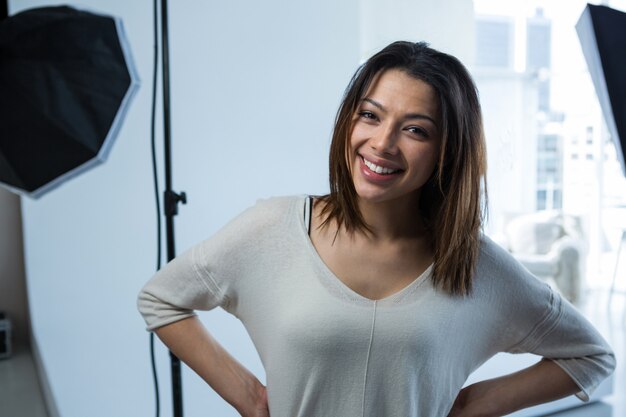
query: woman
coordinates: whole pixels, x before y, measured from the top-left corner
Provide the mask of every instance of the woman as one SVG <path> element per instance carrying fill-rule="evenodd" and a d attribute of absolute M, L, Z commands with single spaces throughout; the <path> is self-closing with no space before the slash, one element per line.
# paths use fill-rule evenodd
<path fill-rule="evenodd" d="M 287 197 L 268 199 L 247 210 L 210 239 L 194 247 L 164 267 L 141 291 L 138 304 L 151 330 L 243 416 L 295 417 L 300 416 L 442 417 L 501 416 L 529 406 L 575 393 L 583 401 L 614 368 L 614 354 L 598 332 L 568 303 L 514 261 L 508 253 L 481 234 L 485 152 L 479 101 L 470 76 L 458 60 L 419 43 L 395 42 L 368 60 L 351 80 L 338 113 L 330 153 L 330 194 L 319 198 Z M 205 310 L 220 306 L 242 320 L 256 347 L 267 373 L 267 388 L 233 358 L 205 330 L 192 311 Z M 533 352 L 546 358 L 521 372 L 461 388 L 470 373 L 497 352 Z"/>

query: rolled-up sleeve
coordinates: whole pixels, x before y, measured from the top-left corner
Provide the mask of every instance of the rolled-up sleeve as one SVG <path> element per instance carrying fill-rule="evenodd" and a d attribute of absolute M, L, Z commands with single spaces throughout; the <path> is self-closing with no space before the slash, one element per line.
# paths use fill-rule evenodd
<path fill-rule="evenodd" d="M 529 326 L 530 330 L 520 341 L 506 351 L 512 353 L 533 353 L 553 361 L 565 371 L 580 388 L 576 396 L 583 401 L 588 401 L 591 395 L 600 383 L 612 373 L 615 367 L 615 356 L 610 346 L 594 326 L 571 304 L 546 284 L 527 274 L 521 279 L 527 282 L 522 293 L 521 299 L 526 300 L 524 307 L 520 313 L 526 317 L 518 322 L 529 323 L 528 318 L 539 317 L 536 321 Z"/>
<path fill-rule="evenodd" d="M 148 330 L 153 330 L 157 328 L 195 315 L 194 310 L 210 310 L 218 306 L 223 306 L 227 301 L 226 297 L 208 273 L 203 269 L 197 261 L 197 252 L 201 250 L 203 245 L 201 244 L 190 249 L 176 258 L 166 265 L 154 276 L 148 282 L 139 293 L 137 302 L 139 310 L 146 322 Z"/>
<path fill-rule="evenodd" d="M 549 293 L 549 300 L 543 317 L 534 327 L 528 336 L 511 351 L 516 352 L 530 352 L 552 360 L 564 370 L 581 389 L 575 396 L 584 401 L 588 401 L 591 395 L 598 385 L 613 372 L 616 363 L 613 351 L 605 340 L 591 323 L 575 308 L 555 291 L 546 289 Z"/>
<path fill-rule="evenodd" d="M 250 269 L 254 270 L 257 261 L 263 257 L 263 245 L 258 245 L 252 237 L 266 236 L 279 220 L 280 211 L 276 209 L 276 202 L 272 204 L 266 200 L 260 200 L 257 204 L 245 210 L 225 225 L 211 237 L 197 244 L 167 264 L 152 277 L 138 294 L 138 309 L 145 319 L 148 331 L 195 315 L 194 310 L 209 310 L 220 307 L 232 314 L 237 315 L 237 298 L 243 286 L 251 287 L 251 292 L 255 291 L 257 283 L 250 279 Z"/>

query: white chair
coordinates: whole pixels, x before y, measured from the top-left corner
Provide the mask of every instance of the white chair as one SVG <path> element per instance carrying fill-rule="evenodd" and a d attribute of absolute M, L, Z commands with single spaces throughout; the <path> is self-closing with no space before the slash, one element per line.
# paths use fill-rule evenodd
<path fill-rule="evenodd" d="M 530 272 L 552 284 L 566 299 L 573 303 L 577 302 L 581 299 L 582 282 L 586 253 L 585 242 L 580 225 L 580 221 L 577 217 L 565 215 L 557 211 L 539 211 L 532 213 L 515 216 L 506 224 L 504 232 L 507 248 Z"/>

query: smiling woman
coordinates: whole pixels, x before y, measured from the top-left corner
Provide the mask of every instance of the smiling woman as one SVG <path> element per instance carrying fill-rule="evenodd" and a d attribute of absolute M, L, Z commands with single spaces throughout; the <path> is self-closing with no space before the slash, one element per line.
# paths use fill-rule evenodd
<path fill-rule="evenodd" d="M 397 173 L 395 183 L 407 184 L 407 178 L 416 178 L 415 192 L 404 195 L 404 218 L 399 223 L 404 230 L 409 225 L 435 231 L 428 246 L 434 253 L 433 282 L 452 294 L 467 294 L 471 288 L 471 278 L 479 252 L 480 234 L 486 202 L 486 155 L 480 106 L 475 86 L 468 72 L 456 58 L 429 48 L 423 43 L 395 42 L 371 57 L 355 74 L 348 87 L 338 113 L 330 154 L 330 195 L 321 198 L 324 227 L 333 219 L 348 231 L 372 231 L 372 223 L 363 218 L 366 202 L 357 198 L 356 186 L 365 183 L 371 186 L 376 174 L 360 168 L 358 156 L 362 157 L 363 165 L 380 163 L 403 159 L 406 166 L 407 160 L 400 148 L 392 150 L 399 154 L 391 158 L 382 156 L 385 150 L 371 148 L 377 144 L 401 146 L 416 154 L 411 157 L 412 169 Z M 348 142 L 354 147 L 359 139 L 369 141 L 364 150 L 349 149 Z M 386 205 L 399 210 L 400 200 Z M 396 211 L 384 217 L 397 219 L 400 214 Z M 392 135 L 388 144 L 382 142 L 388 134 Z M 368 140 L 367 135 L 376 135 Z M 356 151 L 356 155 L 345 155 Z M 360 171 L 362 175 L 352 175 Z"/>
<path fill-rule="evenodd" d="M 570 304 L 518 264 L 511 256 L 481 233 L 485 148 L 476 89 L 464 66 L 455 58 L 418 43 L 395 42 L 372 57 L 354 74 L 337 116 L 330 154 L 330 194 L 319 197 L 303 196 L 270 198 L 245 211 L 211 238 L 199 244 L 169 263 L 146 284 L 139 296 L 139 307 L 150 329 L 243 416 L 249 417 L 418 417 L 461 417 L 498 416 L 574 393 L 584 401 L 615 366 L 614 355 L 602 337 Z M 219 306 L 241 319 L 262 359 L 267 378 L 267 387 L 226 352 L 195 317 L 194 310 L 208 310 Z M 472 371 L 498 352 L 533 352 L 545 359 L 521 372 L 461 388 Z"/>

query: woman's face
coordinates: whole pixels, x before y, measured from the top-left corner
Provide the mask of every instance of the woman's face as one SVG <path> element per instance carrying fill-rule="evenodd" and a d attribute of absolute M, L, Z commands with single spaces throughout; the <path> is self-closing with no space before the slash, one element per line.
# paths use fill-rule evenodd
<path fill-rule="evenodd" d="M 439 156 L 440 135 L 439 106 L 434 89 L 428 84 L 412 77 L 401 70 L 391 69 L 376 76 L 357 109 L 349 145 L 348 161 L 351 166 L 352 176 L 355 189 L 360 199 L 371 202 L 382 202 L 405 198 L 419 197 L 419 191 L 432 174 Z"/>

